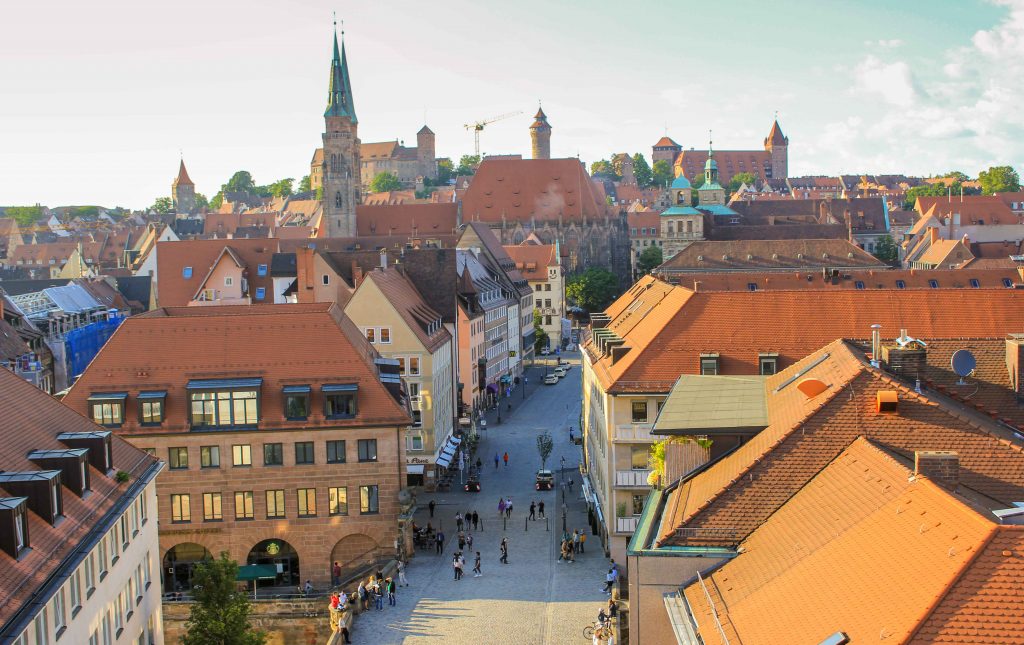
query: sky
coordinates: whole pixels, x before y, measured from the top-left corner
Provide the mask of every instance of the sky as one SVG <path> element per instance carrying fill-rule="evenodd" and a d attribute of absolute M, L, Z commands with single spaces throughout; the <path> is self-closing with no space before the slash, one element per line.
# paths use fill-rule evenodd
<path fill-rule="evenodd" d="M 1024 166 L 1024 0 L 808 0 L 652 1 L 479 0 L 356 2 L 309 0 L 177 0 L 171 4 L 116 0 L 0 2 L 0 204 L 92 204 L 141 208 L 168 194 L 182 154 L 198 191 L 212 197 L 235 170 L 249 170 L 258 184 L 305 175 L 323 129 L 334 10 L 343 22 L 361 141 L 402 140 L 411 145 L 425 121 L 436 134 L 438 156 L 459 157 L 473 152 L 473 135 L 463 124 L 511 112 L 522 113 L 488 125 L 480 137 L 484 154 L 531 153 L 528 128 L 540 100 L 552 126 L 552 155 L 594 161 L 618 152 L 645 153 L 665 133 L 685 147 L 706 147 L 710 131 L 716 149 L 760 149 L 776 112 L 789 142 L 790 175 L 853 173 L 934 174 L 956 169 L 972 175 L 992 165 Z"/>

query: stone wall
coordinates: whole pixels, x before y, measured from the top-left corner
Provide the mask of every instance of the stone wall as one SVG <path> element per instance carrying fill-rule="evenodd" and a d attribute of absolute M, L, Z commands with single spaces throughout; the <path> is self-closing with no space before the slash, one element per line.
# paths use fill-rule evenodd
<path fill-rule="evenodd" d="M 324 598 L 307 599 L 257 601 L 253 603 L 250 622 L 254 628 L 265 631 L 267 635 L 267 645 L 323 645 L 332 636 L 327 609 L 328 599 Z M 185 624 L 189 615 L 191 603 L 163 603 L 163 618 L 165 641 L 169 645 L 177 645 L 185 632 Z"/>

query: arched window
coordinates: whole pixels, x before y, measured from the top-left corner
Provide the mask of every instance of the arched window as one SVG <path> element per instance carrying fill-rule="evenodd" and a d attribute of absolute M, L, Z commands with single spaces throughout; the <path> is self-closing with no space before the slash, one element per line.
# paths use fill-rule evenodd
<path fill-rule="evenodd" d="M 338 191 L 335 195 L 335 206 L 340 208 L 342 205 L 342 199 L 340 191 Z"/>

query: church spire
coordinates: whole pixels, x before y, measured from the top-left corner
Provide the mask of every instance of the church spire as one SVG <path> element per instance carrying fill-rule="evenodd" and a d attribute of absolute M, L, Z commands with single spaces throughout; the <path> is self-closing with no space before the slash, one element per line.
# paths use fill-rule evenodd
<path fill-rule="evenodd" d="M 348 71 L 347 60 L 344 44 L 344 31 L 342 31 L 342 43 L 339 51 L 337 31 L 334 32 L 333 53 L 329 83 L 329 95 L 327 108 L 324 114 L 325 116 L 348 117 L 353 123 L 357 123 Z"/>

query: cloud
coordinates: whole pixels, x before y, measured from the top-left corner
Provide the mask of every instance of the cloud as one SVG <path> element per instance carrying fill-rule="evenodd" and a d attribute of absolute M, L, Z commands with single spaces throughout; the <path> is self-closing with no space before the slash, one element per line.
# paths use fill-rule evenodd
<path fill-rule="evenodd" d="M 855 90 L 871 94 L 877 94 L 890 104 L 902 107 L 909 107 L 917 102 L 922 93 L 908 64 L 902 61 L 886 62 L 870 54 L 857 65 L 854 71 Z"/>
<path fill-rule="evenodd" d="M 678 108 L 685 107 L 689 105 L 688 94 L 685 90 L 678 88 L 671 88 L 660 91 L 661 98 L 671 105 Z"/>
<path fill-rule="evenodd" d="M 863 43 L 870 48 L 888 50 L 895 49 L 903 45 L 904 41 L 895 37 L 894 39 L 867 40 Z"/>

